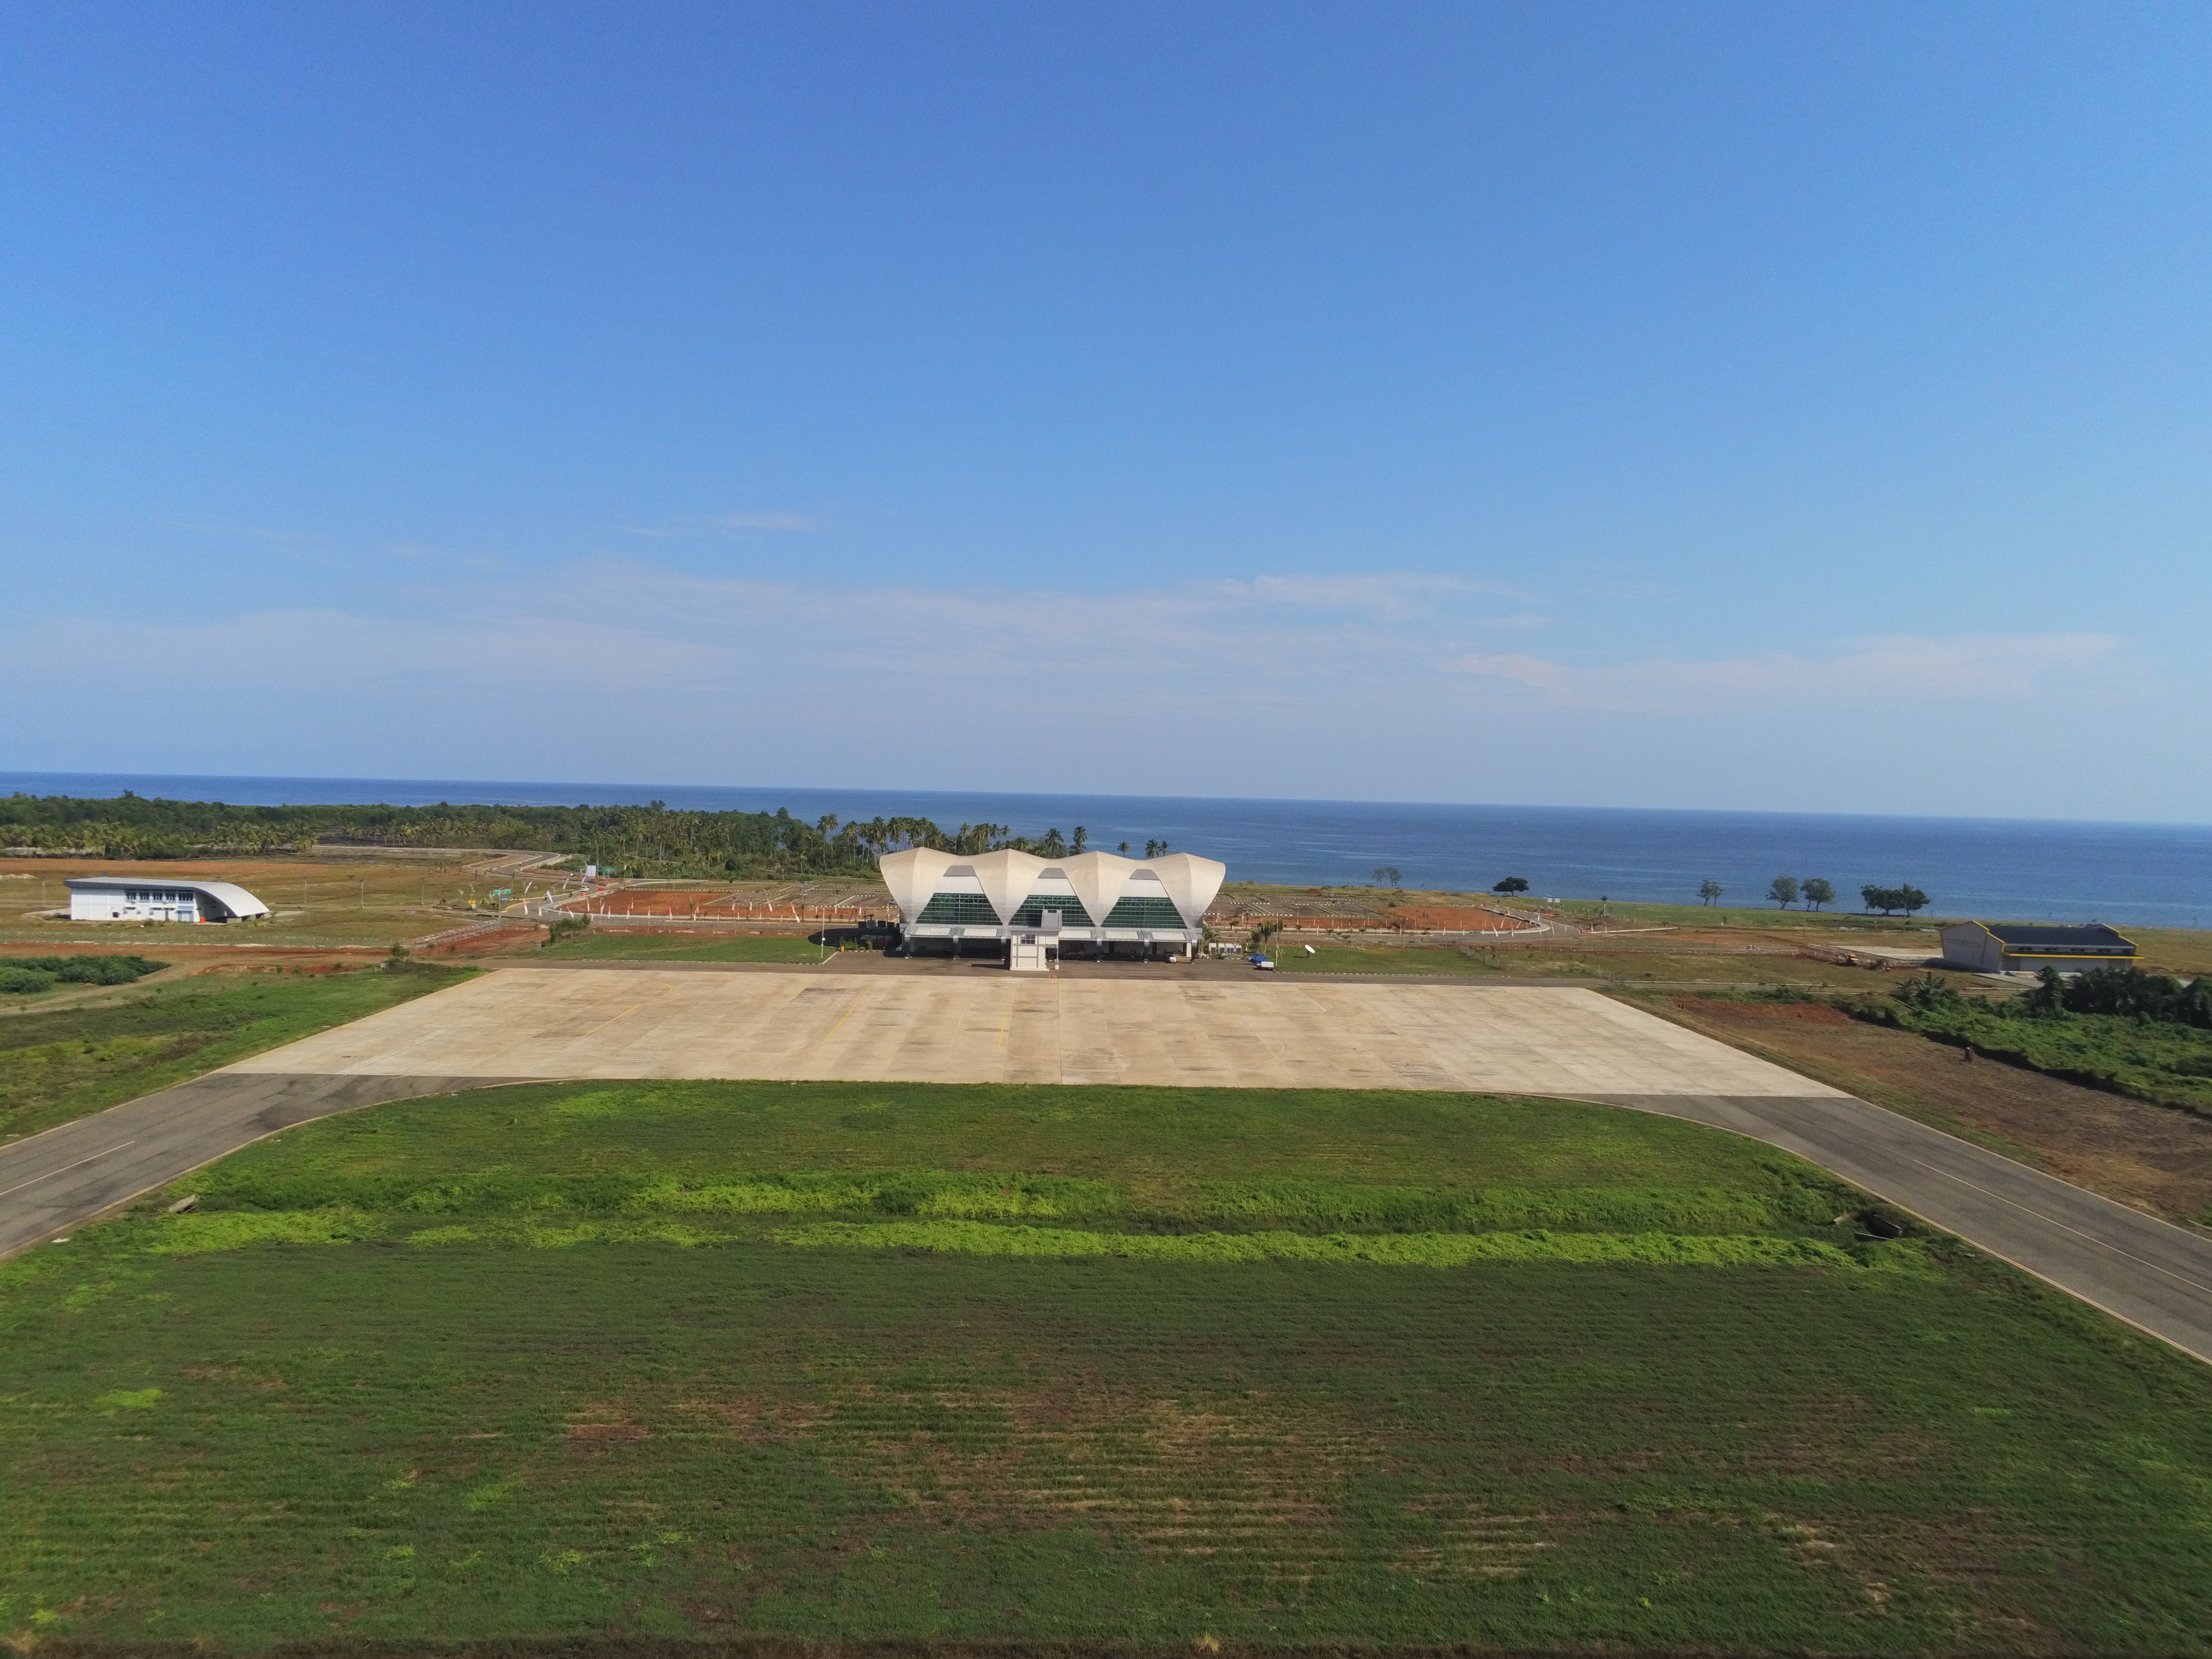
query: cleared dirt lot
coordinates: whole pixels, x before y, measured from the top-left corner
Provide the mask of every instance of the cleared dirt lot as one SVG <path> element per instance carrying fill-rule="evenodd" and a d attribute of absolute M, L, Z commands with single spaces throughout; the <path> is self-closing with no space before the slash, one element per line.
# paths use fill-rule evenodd
<path fill-rule="evenodd" d="M 1826 1086 L 1607 998 L 1578 989 L 1414 985 L 1021 981 L 1004 975 L 832 978 L 811 972 L 722 974 L 615 970 L 562 974 L 502 971 L 247 1061 L 244 1069 L 299 1073 L 628 1079 L 658 1077 L 1437 1089 L 1589 1096 L 1717 1095 L 1829 1097 Z"/>

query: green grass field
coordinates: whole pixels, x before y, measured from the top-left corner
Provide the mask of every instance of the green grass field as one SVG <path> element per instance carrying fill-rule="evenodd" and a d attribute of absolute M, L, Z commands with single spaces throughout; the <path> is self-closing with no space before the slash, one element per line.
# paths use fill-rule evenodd
<path fill-rule="evenodd" d="M 623 960 L 647 960 L 751 963 L 818 963 L 824 955 L 823 947 L 799 936 L 754 936 L 704 939 L 696 934 L 596 930 L 575 935 L 543 950 L 549 957 Z"/>
<path fill-rule="evenodd" d="M 373 970 L 325 976 L 296 976 L 277 974 L 198 975 L 45 1012 L 31 1007 L 0 1020 L 0 1141 L 26 1136 L 452 984 L 471 970 L 412 969 L 400 974 Z"/>
<path fill-rule="evenodd" d="M 139 1212 L 0 1267 L 0 1631 L 67 1643 L 179 1642 L 238 1649 L 324 1638 L 364 1654 L 419 1638 L 732 1637 L 1304 1646 L 1470 1644 L 1634 1651 L 2206 1651 L 2212 1620 L 2212 1385 L 2200 1367 L 1942 1239 L 1867 1242 L 1847 1218 L 1863 1200 L 1773 1150 L 1671 1120 L 1571 1103 L 1444 1095 L 761 1084 L 532 1085 L 384 1107 L 297 1128 L 191 1177 L 198 1212 Z"/>

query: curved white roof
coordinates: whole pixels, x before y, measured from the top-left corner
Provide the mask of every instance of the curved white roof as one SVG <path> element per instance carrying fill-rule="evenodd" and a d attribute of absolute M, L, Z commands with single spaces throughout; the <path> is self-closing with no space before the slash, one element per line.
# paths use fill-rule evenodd
<path fill-rule="evenodd" d="M 1053 861 L 1009 848 L 976 855 L 957 855 L 930 848 L 915 848 L 884 856 L 879 866 L 895 902 L 908 921 L 919 915 L 947 873 L 957 866 L 972 874 L 1003 923 L 1035 890 L 1036 879 L 1048 868 L 1062 872 L 1095 925 L 1101 925 L 1140 870 L 1152 875 L 1188 926 L 1197 926 L 1220 889 L 1227 871 L 1221 862 L 1187 854 L 1173 854 L 1150 860 L 1133 860 L 1093 850 Z"/>
<path fill-rule="evenodd" d="M 69 890 L 111 890 L 155 886 L 192 890 L 210 897 L 234 915 L 240 918 L 270 915 L 269 907 L 241 886 L 225 881 L 209 881 L 172 877 L 141 874 L 127 876 L 101 876 L 66 878 L 64 884 Z"/>

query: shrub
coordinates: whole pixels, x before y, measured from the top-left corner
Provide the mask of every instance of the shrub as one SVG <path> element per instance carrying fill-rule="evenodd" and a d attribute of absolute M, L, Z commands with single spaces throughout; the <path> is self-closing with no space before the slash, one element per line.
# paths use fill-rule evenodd
<path fill-rule="evenodd" d="M 55 976 L 35 969 L 12 965 L 0 966 L 0 994 L 29 994 L 47 991 L 55 982 Z"/>
<path fill-rule="evenodd" d="M 1895 1000 L 1917 1012 L 1926 1012 L 1961 1009 L 1967 1006 L 1966 1000 L 1951 984 L 1932 971 L 1910 976 L 1890 994 Z"/>
<path fill-rule="evenodd" d="M 0 958 L 0 969 L 15 969 L 37 973 L 62 982 L 106 985 L 128 984 L 146 975 L 161 970 L 167 964 L 135 956 L 87 956 L 71 957 L 20 957 Z"/>

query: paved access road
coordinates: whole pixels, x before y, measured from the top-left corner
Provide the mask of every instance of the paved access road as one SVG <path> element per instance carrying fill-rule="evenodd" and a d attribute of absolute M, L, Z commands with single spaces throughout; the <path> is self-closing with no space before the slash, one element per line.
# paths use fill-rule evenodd
<path fill-rule="evenodd" d="M 1673 1115 L 1735 1131 L 1787 1150 L 2208 1362 L 2212 1362 L 2212 1239 L 2155 1218 L 1942 1133 L 1850 1097 L 1590 1096 L 1609 1103 Z"/>
<path fill-rule="evenodd" d="M 0 1257 L 46 1240 L 222 1156 L 293 1124 L 384 1101 L 483 1086 L 491 1079 L 247 1073 L 223 1070 L 61 1126 L 0 1149 Z"/>

